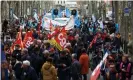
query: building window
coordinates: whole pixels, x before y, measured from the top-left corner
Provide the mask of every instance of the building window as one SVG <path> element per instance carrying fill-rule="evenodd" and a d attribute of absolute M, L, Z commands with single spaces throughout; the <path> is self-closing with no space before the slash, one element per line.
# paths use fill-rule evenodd
<path fill-rule="evenodd" d="M 58 3 L 59 5 L 59 0 Z"/>
<path fill-rule="evenodd" d="M 62 5 L 62 0 L 61 3 Z"/>
<path fill-rule="evenodd" d="M 65 0 L 64 3 L 65 5 Z"/>

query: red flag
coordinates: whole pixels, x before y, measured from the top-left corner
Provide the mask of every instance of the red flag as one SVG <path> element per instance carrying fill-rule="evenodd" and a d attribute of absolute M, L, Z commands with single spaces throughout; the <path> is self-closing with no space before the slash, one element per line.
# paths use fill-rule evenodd
<path fill-rule="evenodd" d="M 98 77 L 100 73 L 100 65 L 98 65 L 94 70 L 91 76 L 91 79 L 89 80 L 97 80 Z"/>
<path fill-rule="evenodd" d="M 103 58 L 94 70 L 91 75 L 90 80 L 97 80 L 98 76 L 100 75 L 100 70 L 103 63 L 104 65 L 104 62 L 108 56 L 108 52 L 107 54 L 106 52 Z M 106 64 L 105 63 L 105 65 L 106 65 Z"/>
<path fill-rule="evenodd" d="M 59 34 L 55 37 L 56 42 L 63 48 L 61 49 L 65 48 L 66 42 L 66 36 L 67 38 L 65 27 L 63 27 L 63 28 Z"/>
<path fill-rule="evenodd" d="M 51 33 L 47 35 L 48 39 L 52 39 L 51 38 L 56 36 L 60 31 L 60 29 L 61 28 L 57 27 L 54 29 L 55 30 L 51 32 Z"/>
<path fill-rule="evenodd" d="M 23 41 L 24 47 L 27 48 L 28 48 L 33 41 L 34 39 L 32 35 L 32 31 L 28 31 L 25 35 L 25 37 Z"/>
<path fill-rule="evenodd" d="M 58 27 L 57 27 L 53 30 L 55 31 L 50 32 L 52 33 L 47 35 L 50 40 L 53 36 L 54 37 L 53 41 L 54 40 L 56 45 L 55 46 L 60 50 L 64 49 L 66 45 L 66 38 L 67 36 L 66 31 L 64 26 L 62 29 Z"/>
<path fill-rule="evenodd" d="M 23 44 L 21 34 L 21 28 L 19 33 L 18 31 L 17 37 L 16 35 L 16 40 L 15 41 L 11 47 L 11 52 L 13 52 L 15 45 L 16 45 L 18 44 L 22 50 L 23 48 Z"/>
<path fill-rule="evenodd" d="M 97 38 L 97 34 L 93 39 L 89 46 L 90 49 L 94 43 L 96 43 Z"/>

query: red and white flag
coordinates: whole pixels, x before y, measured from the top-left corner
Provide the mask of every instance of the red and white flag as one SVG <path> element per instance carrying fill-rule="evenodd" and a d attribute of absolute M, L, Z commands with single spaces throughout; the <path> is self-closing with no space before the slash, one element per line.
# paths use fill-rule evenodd
<path fill-rule="evenodd" d="M 103 63 L 106 59 L 108 57 L 108 53 L 105 53 L 104 57 L 103 58 L 94 70 L 91 75 L 91 76 L 90 80 L 97 80 L 97 79 L 100 74 L 100 70 Z"/>
<path fill-rule="evenodd" d="M 28 31 L 25 35 L 23 42 L 25 48 L 28 48 L 32 43 L 34 39 L 32 35 L 33 34 L 32 31 Z"/>
<path fill-rule="evenodd" d="M 61 49 L 64 49 L 67 41 L 66 40 L 66 39 L 67 36 L 66 31 L 64 26 L 61 31 L 55 38 L 56 42 L 63 48 Z"/>

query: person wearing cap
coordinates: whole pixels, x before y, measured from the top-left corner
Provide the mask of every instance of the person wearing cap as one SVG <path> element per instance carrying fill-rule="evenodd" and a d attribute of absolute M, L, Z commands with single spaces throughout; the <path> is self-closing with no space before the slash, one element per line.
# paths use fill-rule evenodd
<path fill-rule="evenodd" d="M 53 61 L 54 60 L 50 57 L 48 57 L 46 61 L 43 65 L 41 69 L 41 73 L 43 78 L 43 80 L 57 80 L 57 71 L 52 63 Z"/>
<path fill-rule="evenodd" d="M 111 64 L 109 67 L 109 72 L 106 73 L 106 80 L 118 80 L 119 78 L 119 76 L 117 75 L 119 75 L 116 69 L 114 64 Z"/>
<path fill-rule="evenodd" d="M 34 68 L 32 66 L 31 68 L 30 61 L 26 60 L 24 62 L 23 60 L 22 66 L 23 70 L 22 71 L 21 80 L 38 80 L 37 74 Z"/>
<path fill-rule="evenodd" d="M 129 55 L 125 55 L 122 57 L 122 61 L 119 66 L 120 70 L 120 74 L 119 74 L 120 76 L 120 80 L 130 80 L 131 78 L 132 69 L 132 65 L 130 61 L 129 63 L 128 56 Z"/>
<path fill-rule="evenodd" d="M 76 54 L 72 54 L 72 59 L 71 72 L 72 80 L 80 80 L 81 78 L 81 66 L 78 60 L 77 59 L 77 55 Z"/>
<path fill-rule="evenodd" d="M 86 52 L 85 48 L 84 47 L 81 51 L 81 55 L 79 61 L 81 65 L 81 73 L 84 78 L 84 80 L 87 80 L 87 75 L 89 71 L 89 66 L 90 60 L 89 62 L 89 57 Z"/>

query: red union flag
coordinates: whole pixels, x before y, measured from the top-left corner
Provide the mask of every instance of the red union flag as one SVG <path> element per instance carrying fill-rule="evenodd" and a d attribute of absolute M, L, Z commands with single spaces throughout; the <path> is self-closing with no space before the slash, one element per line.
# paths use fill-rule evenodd
<path fill-rule="evenodd" d="M 90 80 L 97 80 L 98 76 L 99 76 L 101 67 L 103 63 L 106 59 L 108 55 L 108 53 L 105 53 L 104 57 L 103 58 L 94 70 L 91 75 L 91 76 Z"/>
<path fill-rule="evenodd" d="M 65 48 L 66 42 L 66 35 L 67 37 L 65 27 L 63 27 L 63 28 L 59 34 L 55 37 L 56 42 L 63 48 L 61 49 Z"/>
<path fill-rule="evenodd" d="M 28 48 L 33 41 L 34 39 L 32 35 L 32 31 L 28 31 L 25 35 L 25 37 L 23 41 L 24 47 L 27 48 Z"/>
<path fill-rule="evenodd" d="M 11 49 L 11 52 L 13 52 L 15 45 L 17 45 L 18 44 L 22 50 L 23 46 L 23 44 L 21 34 L 21 29 L 19 33 L 18 31 L 18 34 L 17 34 L 15 42 L 13 44 L 10 49 Z"/>
<path fill-rule="evenodd" d="M 50 39 L 54 37 L 59 33 L 60 33 L 60 28 L 58 27 L 53 30 L 55 31 L 53 31 L 49 34 L 47 35 L 48 39 Z"/>

